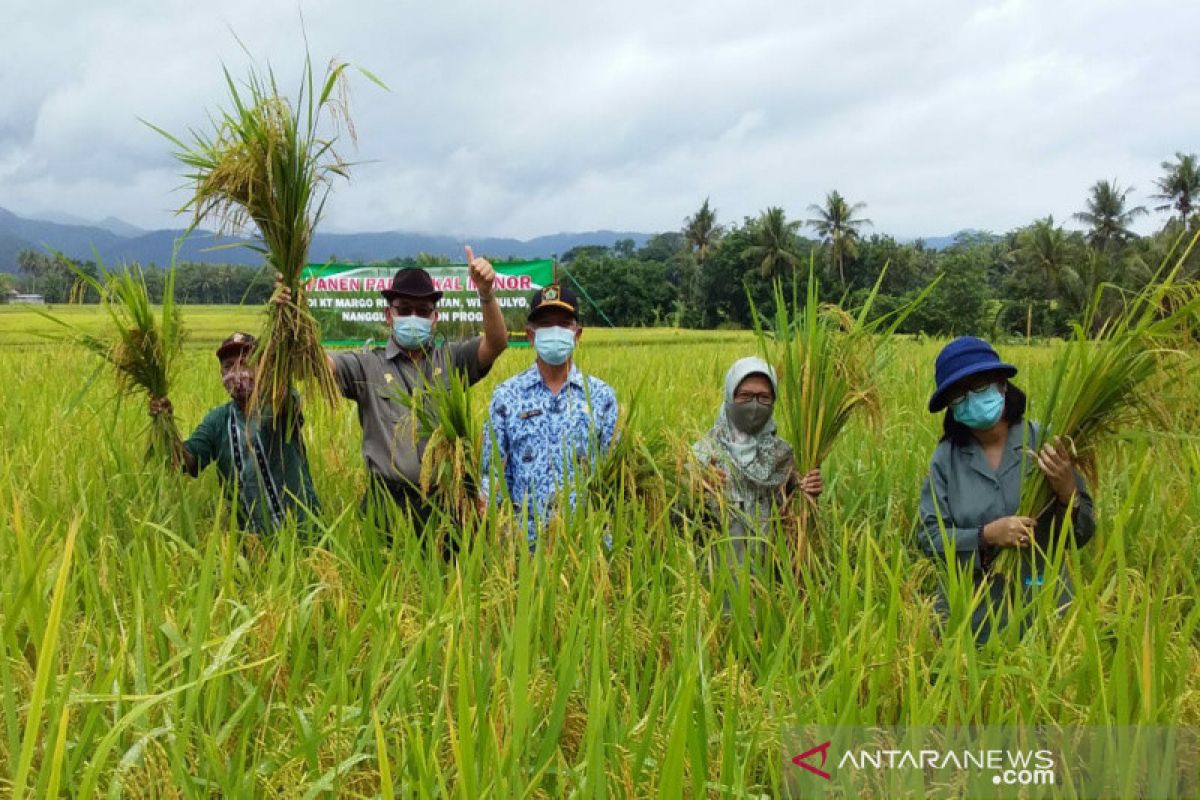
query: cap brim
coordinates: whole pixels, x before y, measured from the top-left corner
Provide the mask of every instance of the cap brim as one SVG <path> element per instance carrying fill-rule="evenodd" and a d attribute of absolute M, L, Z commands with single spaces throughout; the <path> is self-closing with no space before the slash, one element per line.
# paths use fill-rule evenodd
<path fill-rule="evenodd" d="M 416 294 L 405 292 L 400 292 L 389 289 L 384 289 L 379 292 L 384 298 L 390 300 L 397 297 L 409 297 L 421 299 L 431 299 L 437 302 L 442 298 L 444 292 L 436 291 L 426 294 Z"/>
<path fill-rule="evenodd" d="M 578 320 L 578 312 L 576 308 L 567 303 L 562 301 L 553 300 L 544 302 L 535 309 L 530 312 L 528 316 L 528 321 L 535 321 L 540 317 L 551 311 L 558 310 L 564 310 L 569 312 L 574 319 Z"/>
<path fill-rule="evenodd" d="M 255 343 L 245 342 L 231 343 L 223 345 L 216 350 L 216 355 L 219 360 L 223 360 L 228 356 L 235 353 L 242 353 L 251 351 L 255 348 Z"/>
<path fill-rule="evenodd" d="M 992 372 L 1005 373 L 1006 377 L 1011 377 L 1017 374 L 1018 370 L 1014 365 L 1004 363 L 996 364 L 978 364 L 965 367 L 950 375 L 934 393 L 929 400 L 929 412 L 935 413 L 945 408 L 945 395 L 957 382 L 974 375 Z"/>

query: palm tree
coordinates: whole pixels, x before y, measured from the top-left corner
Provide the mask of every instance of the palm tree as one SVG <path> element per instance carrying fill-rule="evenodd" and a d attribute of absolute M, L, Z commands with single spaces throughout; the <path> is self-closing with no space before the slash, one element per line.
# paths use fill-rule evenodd
<path fill-rule="evenodd" d="M 787 221 L 784 209 L 777 207 L 769 207 L 757 221 L 754 236 L 754 243 L 744 250 L 744 256 L 752 261 L 757 261 L 762 275 L 769 278 L 776 274 L 781 264 L 789 265 L 794 268 L 798 266 L 801 260 L 796 250 L 796 233 L 801 225 L 800 221 Z"/>
<path fill-rule="evenodd" d="M 1076 295 L 1080 279 L 1074 263 L 1074 250 L 1071 245 L 1071 239 L 1061 226 L 1056 226 L 1051 215 L 1020 231 L 1017 237 L 1016 256 L 1033 270 L 1041 274 L 1058 299 L 1069 299 Z"/>
<path fill-rule="evenodd" d="M 709 198 L 706 197 L 702 205 L 695 214 L 684 219 L 682 234 L 690 257 L 684 260 L 682 311 L 683 317 L 691 323 L 701 324 L 705 315 L 701 284 L 702 272 L 713 249 L 723 233 L 722 227 L 716 223 L 716 210 L 710 207 Z"/>
<path fill-rule="evenodd" d="M 1186 224 L 1188 219 L 1197 208 L 1197 203 L 1200 199 L 1200 165 L 1195 154 L 1185 154 L 1177 151 L 1175 162 L 1163 161 L 1160 166 L 1167 172 L 1163 177 L 1155 180 L 1155 185 L 1160 189 L 1160 193 L 1151 196 L 1155 199 L 1165 201 L 1164 205 L 1156 206 L 1155 211 L 1177 211 L 1182 223 Z"/>
<path fill-rule="evenodd" d="M 835 189 L 826 195 L 824 206 L 810 205 L 808 209 L 817 216 L 806 221 L 830 247 L 831 260 L 836 265 L 843 287 L 846 286 L 844 264 L 847 258 L 854 258 L 857 254 L 857 243 L 860 236 L 859 229 L 864 226 L 874 224 L 868 219 L 855 217 L 856 213 L 866 208 L 865 203 L 848 203 Z"/>
<path fill-rule="evenodd" d="M 716 210 L 711 208 L 707 196 L 700 208 L 693 216 L 684 219 L 684 227 L 682 232 L 690 248 L 696 255 L 698 261 L 702 263 L 706 260 L 712 248 L 723 233 L 722 227 L 716 224 Z"/>
<path fill-rule="evenodd" d="M 1091 229 L 1087 236 L 1089 244 L 1101 251 L 1106 250 L 1110 243 L 1122 243 L 1135 236 L 1129 227 L 1135 219 L 1148 213 L 1143 205 L 1126 209 L 1127 198 L 1133 187 L 1121 188 L 1116 181 L 1100 180 L 1092 187 L 1087 202 L 1087 210 L 1073 215 L 1075 219 L 1088 225 Z"/>

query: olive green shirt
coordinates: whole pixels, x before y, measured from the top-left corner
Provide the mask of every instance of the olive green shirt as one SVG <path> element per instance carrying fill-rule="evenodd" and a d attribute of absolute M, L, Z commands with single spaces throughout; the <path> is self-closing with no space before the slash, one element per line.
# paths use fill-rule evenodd
<path fill-rule="evenodd" d="M 215 463 L 226 493 L 235 506 L 240 527 L 260 533 L 267 532 L 278 526 L 289 513 L 303 520 L 319 512 L 319 503 L 310 472 L 301 431 L 303 417 L 297 410 L 297 426 L 290 436 L 284 425 L 276 423 L 269 408 L 258 415 L 247 418 L 234 401 L 210 410 L 183 445 L 196 460 L 196 473 Z M 231 431 L 231 424 L 237 426 L 236 432 Z M 235 438 L 239 446 L 235 452 Z"/>
<path fill-rule="evenodd" d="M 343 352 L 333 355 L 337 383 L 343 396 L 355 402 L 362 431 L 362 455 L 369 474 L 390 484 L 407 483 L 415 486 L 419 484 L 421 458 L 427 441 L 418 437 L 414 442 L 413 418 L 410 409 L 399 400 L 400 395 L 409 395 L 426 384 L 438 383 L 449 386 L 449 369 L 461 370 L 469 384 L 475 384 L 491 370 L 481 365 L 478 354 L 481 336 L 464 341 L 426 346 L 423 357 L 416 361 L 390 338 L 386 346 L 364 351 Z"/>

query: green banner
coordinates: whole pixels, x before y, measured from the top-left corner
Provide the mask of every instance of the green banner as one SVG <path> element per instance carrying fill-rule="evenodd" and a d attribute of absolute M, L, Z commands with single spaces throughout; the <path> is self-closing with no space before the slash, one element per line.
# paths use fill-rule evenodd
<path fill-rule="evenodd" d="M 382 265 L 334 264 L 310 264 L 303 272 L 307 305 L 320 325 L 324 344 L 359 345 L 370 342 L 383 343 L 389 335 L 384 318 L 385 302 L 380 292 L 390 286 L 397 267 Z M 435 331 L 438 339 L 456 339 L 476 335 L 482 331 L 482 314 L 476 290 L 465 263 L 424 267 L 443 296 L 437 306 L 438 319 Z M 513 344 L 524 344 L 524 328 L 530 298 L 537 289 L 554 282 L 553 260 L 499 262 L 493 264 L 497 277 L 494 290 Z"/>

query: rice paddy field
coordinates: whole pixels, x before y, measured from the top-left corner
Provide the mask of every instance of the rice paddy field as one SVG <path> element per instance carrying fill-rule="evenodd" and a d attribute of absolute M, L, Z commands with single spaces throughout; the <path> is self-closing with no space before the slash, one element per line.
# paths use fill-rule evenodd
<path fill-rule="evenodd" d="M 37 336 L 55 327 L 26 310 L 0 308 L 0 642 L 0 797 L 770 797 L 782 795 L 791 765 L 788 734 L 800 725 L 1200 725 L 1200 382 L 1168 386 L 1172 430 L 1125 436 L 1101 453 L 1095 541 L 1064 556 L 1077 596 L 1063 615 L 1040 605 L 1023 637 L 1014 629 L 978 648 L 966 625 L 970 588 L 956 588 L 950 625 L 939 631 L 933 605 L 936 565 L 917 550 L 913 529 L 920 487 L 941 423 L 925 411 L 939 341 L 897 340 L 882 374 L 882 423 L 852 422 L 822 467 L 827 487 L 802 552 L 783 530 L 771 543 L 778 562 L 800 567 L 760 570 L 752 580 L 701 567 L 716 533 L 684 527 L 661 504 L 628 499 L 589 505 L 555 527 L 532 556 L 500 516 L 465 529 L 466 548 L 452 564 L 426 553 L 402 530 L 391 547 L 356 512 L 364 482 L 355 409 L 308 404 L 305 437 L 324 512 L 322 531 L 306 539 L 289 530 L 261 540 L 234 530 L 213 470 L 194 480 L 145 465 L 145 403 L 114 400 L 112 382 L 88 352 Z M 588 329 L 578 352 L 578 364 L 613 385 L 623 402 L 638 394 L 637 430 L 663 439 L 663 469 L 713 422 L 728 365 L 757 347 L 749 333 Z M 184 308 L 190 338 L 173 406 L 185 433 L 225 398 L 212 350 L 233 329 L 258 331 L 263 317 L 253 309 Z M 998 344 L 1035 408 L 1060 343 Z M 494 384 L 531 364 L 532 351 L 510 348 L 471 398 L 480 421 Z M 80 326 L 104 324 L 94 308 L 62 311 Z"/>

